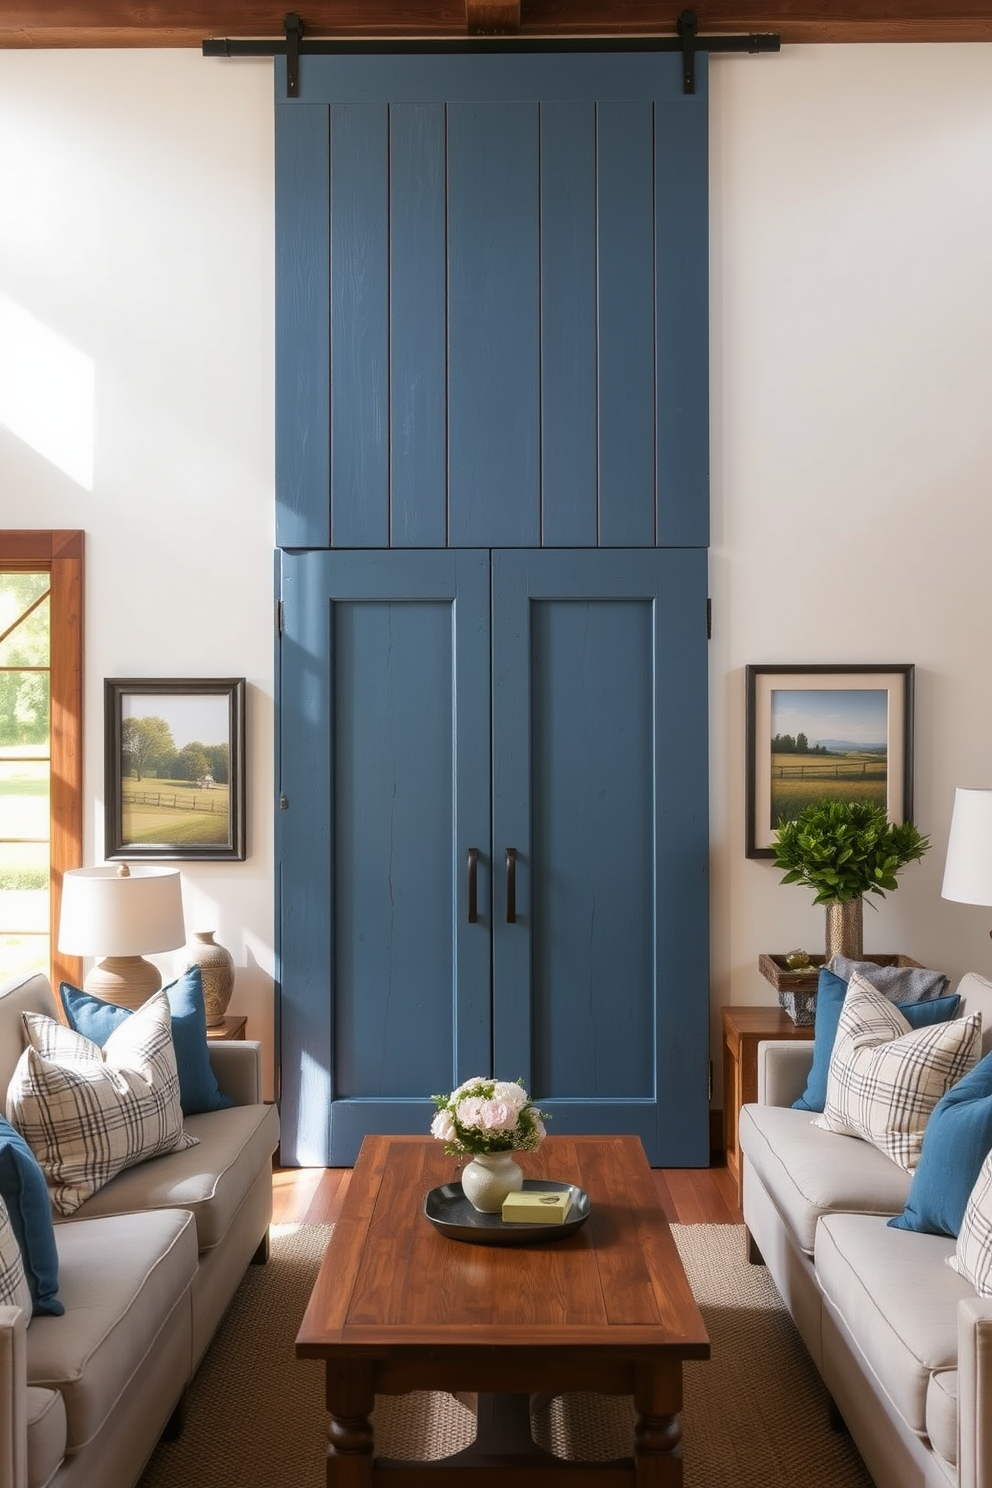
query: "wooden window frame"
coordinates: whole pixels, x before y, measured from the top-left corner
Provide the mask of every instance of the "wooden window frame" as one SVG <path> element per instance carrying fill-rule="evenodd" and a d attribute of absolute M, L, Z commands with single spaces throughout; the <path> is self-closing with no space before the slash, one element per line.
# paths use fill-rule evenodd
<path fill-rule="evenodd" d="M 50 718 L 50 976 L 54 987 L 63 979 L 80 985 L 82 958 L 60 955 L 57 944 L 63 874 L 69 869 L 82 866 L 83 792 L 83 711 L 82 706 L 84 533 L 80 530 L 0 530 L 0 568 L 6 571 L 49 571 L 51 581 Z"/>

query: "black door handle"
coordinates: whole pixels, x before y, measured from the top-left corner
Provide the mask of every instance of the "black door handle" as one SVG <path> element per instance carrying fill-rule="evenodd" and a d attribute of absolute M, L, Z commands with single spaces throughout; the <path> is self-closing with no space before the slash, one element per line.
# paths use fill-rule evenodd
<path fill-rule="evenodd" d="M 517 854 L 515 848 L 507 848 L 505 856 L 506 864 L 506 923 L 511 924 L 516 923 L 516 892 L 515 881 Z"/>
<path fill-rule="evenodd" d="M 467 857 L 468 918 L 468 923 L 476 923 L 478 919 L 477 898 L 477 882 L 478 848 L 469 847 Z"/>

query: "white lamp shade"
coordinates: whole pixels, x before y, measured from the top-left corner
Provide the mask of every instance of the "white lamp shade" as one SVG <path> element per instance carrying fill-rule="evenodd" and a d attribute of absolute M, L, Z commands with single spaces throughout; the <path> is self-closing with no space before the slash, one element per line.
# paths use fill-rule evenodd
<path fill-rule="evenodd" d="M 68 870 L 63 877 L 58 946 L 62 952 L 72 955 L 108 957 L 137 956 L 178 948 L 186 941 L 179 869 L 151 866 L 134 867 L 122 874 L 115 865 Z"/>
<path fill-rule="evenodd" d="M 969 904 L 992 906 L 992 788 L 956 788 L 941 894 L 946 899 Z"/>

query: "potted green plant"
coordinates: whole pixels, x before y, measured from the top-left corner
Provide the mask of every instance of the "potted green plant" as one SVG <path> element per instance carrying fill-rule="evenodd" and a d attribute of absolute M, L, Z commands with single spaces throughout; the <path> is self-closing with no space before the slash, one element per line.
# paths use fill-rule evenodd
<path fill-rule="evenodd" d="M 931 843 L 911 821 L 893 825 L 882 807 L 863 801 L 841 801 L 822 798 L 809 803 L 794 820 L 779 824 L 774 835 L 774 862 L 785 871 L 782 883 L 799 883 L 815 890 L 814 903 L 826 905 L 826 957 L 839 953 L 858 960 L 863 954 L 863 905 L 866 895 L 881 896 L 898 888 L 897 875 L 906 864 L 921 859 Z"/>

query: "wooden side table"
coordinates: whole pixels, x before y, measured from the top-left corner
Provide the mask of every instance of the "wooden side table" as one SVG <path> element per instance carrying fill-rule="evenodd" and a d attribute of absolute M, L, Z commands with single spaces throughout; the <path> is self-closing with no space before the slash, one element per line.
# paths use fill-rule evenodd
<path fill-rule="evenodd" d="M 242 1014 L 237 1016 L 226 1016 L 221 1023 L 207 1028 L 207 1040 L 222 1041 L 244 1041 L 246 1037 L 246 1031 L 247 1016 Z"/>
<path fill-rule="evenodd" d="M 742 1203 L 742 1169 L 738 1141 L 738 1119 L 741 1105 L 757 1099 L 757 1045 L 764 1040 L 790 1041 L 812 1041 L 815 1027 L 797 1025 L 780 1006 L 733 1006 L 722 1008 L 724 1104 L 723 1114 L 724 1142 L 727 1167 L 737 1184 L 738 1204 Z"/>

